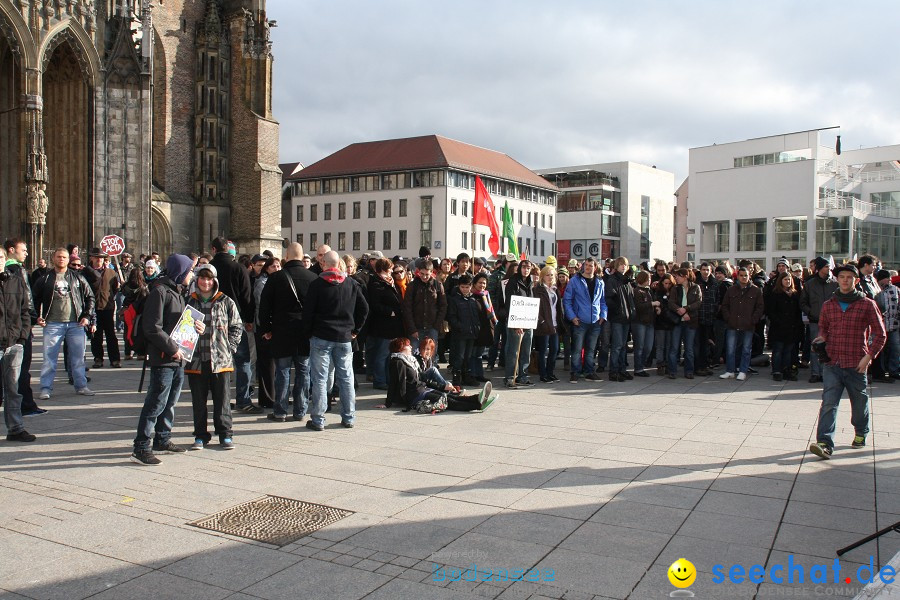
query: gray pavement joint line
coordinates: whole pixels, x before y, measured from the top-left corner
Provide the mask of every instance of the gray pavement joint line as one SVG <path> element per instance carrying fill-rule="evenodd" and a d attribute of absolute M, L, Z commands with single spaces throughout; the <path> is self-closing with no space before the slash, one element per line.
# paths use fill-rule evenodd
<path fill-rule="evenodd" d="M 765 565 L 768 565 L 782 525 L 791 500 L 796 483 L 805 461 L 809 452 L 807 448 L 802 457 L 800 465 L 794 475 L 788 495 L 770 547 L 767 552 Z M 815 437 L 818 420 L 817 418 L 813 424 L 812 431 L 807 441 Z M 756 589 L 752 600 L 757 600 L 762 583 L 756 585 Z"/>

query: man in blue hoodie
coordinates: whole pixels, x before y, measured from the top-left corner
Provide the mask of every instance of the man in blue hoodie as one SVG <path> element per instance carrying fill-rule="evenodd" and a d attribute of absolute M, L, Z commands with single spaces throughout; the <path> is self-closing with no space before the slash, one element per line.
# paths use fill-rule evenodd
<path fill-rule="evenodd" d="M 566 288 L 563 300 L 565 315 L 572 323 L 572 351 L 570 383 L 577 383 L 580 372 L 587 380 L 596 381 L 603 380 L 595 371 L 594 354 L 601 327 L 607 317 L 607 306 L 605 300 L 604 281 L 595 275 L 598 269 L 596 260 L 592 257 L 585 259 L 581 272 L 574 275 Z M 584 354 L 582 359 L 582 349 Z"/>
<path fill-rule="evenodd" d="M 174 253 L 166 260 L 166 276 L 161 277 L 149 293 L 141 317 L 141 328 L 147 343 L 147 354 L 150 367 L 150 378 L 143 408 L 140 415 L 131 461 L 144 466 L 156 466 L 162 462 L 153 453 L 170 454 L 184 453 L 187 449 L 175 445 L 171 440 L 175 408 L 181 393 L 184 377 L 184 356 L 180 348 L 171 338 L 171 333 L 176 326 L 185 308 L 185 294 L 193 275 L 191 257 Z M 205 328 L 202 321 L 195 321 L 195 328 L 201 335 Z"/>

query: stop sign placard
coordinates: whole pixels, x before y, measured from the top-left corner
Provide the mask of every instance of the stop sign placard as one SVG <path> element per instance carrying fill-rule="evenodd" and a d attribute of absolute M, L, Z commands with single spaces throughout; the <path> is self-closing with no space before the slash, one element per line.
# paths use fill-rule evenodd
<path fill-rule="evenodd" d="M 107 235 L 101 240 L 100 245 L 101 251 L 110 256 L 117 256 L 123 253 L 125 249 L 125 243 L 123 239 L 116 235 Z"/>

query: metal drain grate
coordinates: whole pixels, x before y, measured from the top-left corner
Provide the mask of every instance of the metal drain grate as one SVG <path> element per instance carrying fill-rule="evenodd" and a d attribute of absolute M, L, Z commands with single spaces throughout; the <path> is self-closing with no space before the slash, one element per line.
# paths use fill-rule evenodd
<path fill-rule="evenodd" d="M 355 513 L 346 510 L 275 496 L 264 497 L 227 509 L 188 524 L 196 527 L 280 546 L 285 546 L 313 532 Z"/>

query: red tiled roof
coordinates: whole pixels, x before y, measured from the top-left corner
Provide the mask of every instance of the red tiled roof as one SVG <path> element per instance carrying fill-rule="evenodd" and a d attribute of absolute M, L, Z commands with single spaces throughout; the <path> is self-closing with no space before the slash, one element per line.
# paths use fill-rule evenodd
<path fill-rule="evenodd" d="M 481 175 L 513 181 L 548 190 L 556 191 L 557 187 L 505 154 L 436 135 L 416 137 L 352 144 L 308 166 L 289 179 L 294 181 L 343 176 L 449 167 Z"/>

